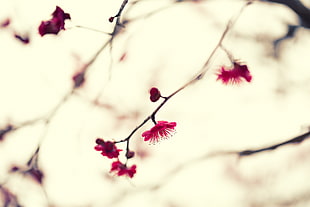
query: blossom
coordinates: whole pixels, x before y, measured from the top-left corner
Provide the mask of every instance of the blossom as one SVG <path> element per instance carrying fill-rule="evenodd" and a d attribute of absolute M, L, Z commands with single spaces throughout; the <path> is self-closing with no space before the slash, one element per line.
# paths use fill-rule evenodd
<path fill-rule="evenodd" d="M 161 139 L 166 139 L 168 138 L 175 132 L 176 122 L 158 121 L 156 125 L 149 130 L 144 132 L 142 135 L 143 138 L 144 136 L 144 141 L 149 141 L 154 144 L 160 140 Z"/>
<path fill-rule="evenodd" d="M 242 79 L 244 79 L 248 82 L 251 82 L 252 78 L 252 77 L 249 70 L 248 69 L 247 65 L 241 65 L 241 64 L 237 62 L 233 62 L 234 65 L 232 69 L 226 69 L 225 67 L 221 67 L 216 75 L 218 76 L 217 79 L 217 80 L 221 80 L 223 84 L 238 84 L 242 82 Z"/>
<path fill-rule="evenodd" d="M 101 151 L 101 154 L 104 156 L 108 157 L 110 159 L 114 158 L 118 158 L 120 150 L 121 151 L 122 151 L 121 149 L 117 149 L 114 142 L 108 141 L 106 142 L 102 139 L 98 138 L 96 141 L 97 145 L 93 148 L 97 151 Z"/>
<path fill-rule="evenodd" d="M 150 99 L 152 102 L 156 102 L 161 97 L 161 93 L 160 92 L 157 88 L 154 87 L 150 89 Z"/>
<path fill-rule="evenodd" d="M 71 19 L 70 14 L 64 12 L 60 7 L 56 6 L 56 8 L 52 15 L 53 16 L 51 20 L 46 21 L 42 21 L 38 29 L 41 36 L 43 36 L 47 34 L 53 34 L 57 35 L 60 30 L 65 30 L 64 25 L 65 27 L 65 22 L 63 22 L 67 19 Z"/>
<path fill-rule="evenodd" d="M 112 166 L 110 172 L 111 172 L 115 171 L 118 176 L 126 175 L 130 177 L 131 178 L 133 177 L 136 172 L 136 165 L 132 165 L 131 167 L 128 167 L 124 164 L 119 161 L 116 161 L 112 163 Z"/>

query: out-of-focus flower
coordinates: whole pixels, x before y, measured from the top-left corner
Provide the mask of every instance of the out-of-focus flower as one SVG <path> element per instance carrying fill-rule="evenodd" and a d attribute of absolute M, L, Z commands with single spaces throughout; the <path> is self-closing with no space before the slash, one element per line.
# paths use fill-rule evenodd
<path fill-rule="evenodd" d="M 85 72 L 83 71 L 81 72 L 79 72 L 75 74 L 72 78 L 72 79 L 74 82 L 74 88 L 78 88 L 83 85 L 83 84 L 85 81 Z"/>
<path fill-rule="evenodd" d="M 154 87 L 150 89 L 150 99 L 152 102 L 156 102 L 161 96 L 161 94 L 158 88 Z"/>
<path fill-rule="evenodd" d="M 53 16 L 51 20 L 46 21 L 42 21 L 38 29 L 41 36 L 43 36 L 47 34 L 53 34 L 57 35 L 58 34 L 60 30 L 65 30 L 64 25 L 65 27 L 65 20 L 67 19 L 71 19 L 70 14 L 64 12 L 60 7 L 56 6 L 56 8 L 52 15 Z"/>
<path fill-rule="evenodd" d="M 0 27 L 4 28 L 9 26 L 11 22 L 10 18 L 6 18 L 5 20 L 0 23 Z"/>
<path fill-rule="evenodd" d="M 97 144 L 94 149 L 97 151 L 101 151 L 101 154 L 104 156 L 108 157 L 110 159 L 114 158 L 118 158 L 120 150 L 121 151 L 122 151 L 121 149 L 117 149 L 117 148 L 114 142 L 108 141 L 106 142 L 102 139 L 99 138 L 95 140 Z"/>
<path fill-rule="evenodd" d="M 135 153 L 134 151 L 127 151 L 126 154 L 126 158 L 129 159 L 134 157 Z"/>
<path fill-rule="evenodd" d="M 124 52 L 119 59 L 119 62 L 123 62 L 126 58 L 127 57 L 127 53 L 125 52 Z"/>
<path fill-rule="evenodd" d="M 234 62 L 234 65 L 232 69 L 226 69 L 224 66 L 219 69 L 217 74 L 217 80 L 221 80 L 223 84 L 237 84 L 241 83 L 243 79 L 247 81 L 247 82 L 251 82 L 252 78 L 252 77 L 249 70 L 248 69 L 247 65 L 241 65 L 240 63 L 236 62 Z"/>
<path fill-rule="evenodd" d="M 132 165 L 131 167 L 128 167 L 124 164 L 119 161 L 116 161 L 112 163 L 111 171 L 109 172 L 111 172 L 115 171 L 118 176 L 121 176 L 126 175 L 130 177 L 131 178 L 133 177 L 136 172 L 136 165 Z"/>
<path fill-rule="evenodd" d="M 143 138 L 144 136 L 144 141 L 150 141 L 150 143 L 154 144 L 161 140 L 162 139 L 166 139 L 170 137 L 175 132 L 176 122 L 158 121 L 156 125 L 149 130 L 144 132 L 142 135 Z"/>

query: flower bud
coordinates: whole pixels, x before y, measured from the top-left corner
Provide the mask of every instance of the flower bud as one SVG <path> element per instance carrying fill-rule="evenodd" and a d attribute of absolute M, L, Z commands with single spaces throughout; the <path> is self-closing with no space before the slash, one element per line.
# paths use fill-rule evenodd
<path fill-rule="evenodd" d="M 108 21 L 112 23 L 114 21 L 114 17 L 111 16 L 108 20 L 110 20 Z"/>
<path fill-rule="evenodd" d="M 157 88 L 154 87 L 150 89 L 150 99 L 152 102 L 156 102 L 161 97 L 161 93 L 160 92 Z"/>
<path fill-rule="evenodd" d="M 127 151 L 126 154 L 126 158 L 129 159 L 134 157 L 135 153 L 134 151 Z"/>

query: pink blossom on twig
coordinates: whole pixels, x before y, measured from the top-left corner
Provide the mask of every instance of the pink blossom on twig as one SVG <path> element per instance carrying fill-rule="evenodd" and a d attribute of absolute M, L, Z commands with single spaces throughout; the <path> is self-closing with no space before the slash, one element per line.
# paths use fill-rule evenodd
<path fill-rule="evenodd" d="M 176 122 L 158 121 L 156 125 L 149 130 L 144 132 L 142 135 L 143 138 L 144 136 L 144 141 L 150 141 L 150 143 L 154 144 L 158 142 L 162 139 L 166 139 L 170 137 L 171 137 L 172 134 L 175 133 Z"/>
<path fill-rule="evenodd" d="M 249 71 L 247 65 L 241 65 L 240 63 L 236 62 L 234 62 L 234 65 L 232 69 L 226 69 L 223 65 L 218 71 L 217 76 L 217 80 L 221 80 L 223 84 L 237 84 L 241 83 L 243 79 L 247 81 L 247 82 L 251 82 L 252 78 L 252 76 Z"/>

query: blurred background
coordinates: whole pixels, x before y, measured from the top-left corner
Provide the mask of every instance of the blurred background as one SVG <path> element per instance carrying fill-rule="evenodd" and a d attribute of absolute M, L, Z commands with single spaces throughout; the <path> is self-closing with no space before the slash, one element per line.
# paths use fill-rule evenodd
<path fill-rule="evenodd" d="M 126 138 L 132 130 L 154 111 L 158 104 L 149 101 L 149 89 L 154 86 L 159 88 L 162 94 L 168 96 L 193 77 L 202 67 L 216 46 L 230 19 L 238 14 L 247 1 L 231 0 L 181 1 L 163 0 L 146 0 L 130 1 L 123 12 L 121 20 L 125 23 L 114 36 L 109 35 L 116 26 L 107 20 L 117 13 L 122 0 L 94 0 L 84 1 L 0 0 L 0 126 L 3 134 L 0 144 L 0 206 L 48 207 L 71 207 L 132 206 L 165 207 L 209 206 L 224 207 L 233 206 L 255 207 L 310 206 L 310 185 L 308 181 L 310 170 L 310 143 L 306 140 L 299 144 L 284 146 L 274 150 L 242 157 L 224 152 L 261 148 L 282 142 L 309 131 L 310 121 L 310 63 L 309 58 L 310 46 L 309 29 L 300 26 L 292 38 L 281 40 L 288 33 L 288 25 L 300 25 L 298 15 L 285 5 L 256 0 L 245 8 L 223 42 L 223 46 L 236 59 L 247 65 L 253 77 L 253 82 L 227 86 L 216 80 L 216 71 L 223 65 L 232 65 L 224 50 L 219 49 L 212 59 L 205 77 L 174 96 L 156 115 L 156 120 L 177 121 L 177 133 L 169 139 L 151 146 L 140 135 L 154 125 L 150 121 L 133 135 L 130 145 L 137 155 L 127 163 L 137 165 L 137 173 L 134 178 L 118 177 L 109 173 L 111 162 L 94 150 L 96 138 L 100 137 L 106 140 L 120 140 Z M 39 36 L 38 27 L 41 22 L 50 19 L 56 5 L 71 15 L 71 20 L 66 20 L 65 30 L 56 35 Z M 85 82 L 79 87 L 74 88 L 73 76 L 86 69 Z M 304 6 L 310 6 L 310 1 L 302 0 Z M 126 148 L 123 143 L 118 148 Z"/>

